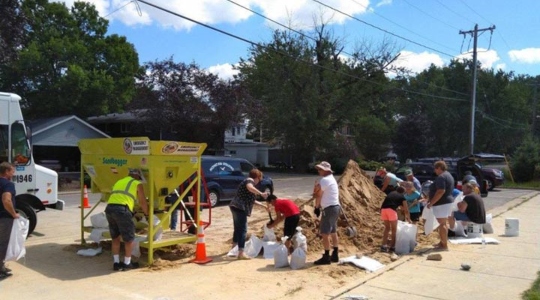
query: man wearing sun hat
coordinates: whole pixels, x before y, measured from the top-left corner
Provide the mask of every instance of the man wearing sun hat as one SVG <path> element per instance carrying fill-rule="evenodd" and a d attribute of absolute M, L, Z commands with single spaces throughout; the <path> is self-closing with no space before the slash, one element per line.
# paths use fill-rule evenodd
<path fill-rule="evenodd" d="M 315 213 L 318 217 L 322 213 L 319 230 L 322 237 L 323 245 L 325 251 L 321 259 L 314 262 L 315 265 L 325 265 L 339 261 L 338 252 L 337 220 L 340 214 L 339 191 L 337 182 L 334 178 L 330 163 L 323 161 L 315 167 L 321 177 L 315 184 L 314 190 L 315 206 Z M 330 255 L 330 238 L 332 242 L 333 250 L 331 257 Z"/>

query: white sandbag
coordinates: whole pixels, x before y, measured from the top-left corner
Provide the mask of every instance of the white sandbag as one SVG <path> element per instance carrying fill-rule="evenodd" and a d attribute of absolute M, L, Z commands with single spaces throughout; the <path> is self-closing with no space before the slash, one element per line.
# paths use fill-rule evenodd
<path fill-rule="evenodd" d="M 295 270 L 303 268 L 306 266 L 306 252 L 301 248 L 303 247 L 299 247 L 295 249 L 291 255 L 290 261 L 290 265 L 291 269 Z"/>
<path fill-rule="evenodd" d="M 268 228 L 265 224 L 263 227 L 264 230 L 263 241 L 268 241 L 273 242 L 277 241 L 277 239 L 275 234 L 274 229 Z"/>
<path fill-rule="evenodd" d="M 303 248 L 301 249 L 305 252 L 303 253 L 307 253 L 307 239 L 305 235 L 303 235 L 302 231 L 301 233 L 302 229 L 299 225 L 296 229 L 297 232 L 296 233 L 293 237 L 292 241 L 293 247 L 296 251 L 297 248 Z"/>
<path fill-rule="evenodd" d="M 432 208 L 428 208 L 426 206 L 423 210 L 422 217 L 425 221 L 424 222 L 424 231 L 425 235 L 428 235 L 436 229 L 438 228 L 439 224 L 434 215 L 433 212 Z"/>
<path fill-rule="evenodd" d="M 131 256 L 134 257 L 140 257 L 141 255 L 140 246 L 140 242 L 142 242 L 146 240 L 146 239 L 147 238 L 138 236 L 139 237 L 135 237 L 133 244 Z"/>
<path fill-rule="evenodd" d="M 486 214 L 486 222 L 487 223 L 483 224 L 483 232 L 487 234 L 491 234 L 495 232 L 494 231 L 492 224 L 492 214 L 490 213 L 488 214 Z"/>
<path fill-rule="evenodd" d="M 416 239 L 417 229 L 416 225 L 407 223 L 406 222 L 398 221 L 396 236 L 395 251 L 396 254 L 405 254 L 409 253 L 413 251 L 416 245 Z"/>
<path fill-rule="evenodd" d="M 455 198 L 454 196 L 454 200 L 452 204 L 452 208 L 451 211 L 457 211 L 458 209 L 457 203 L 463 200 L 463 192 L 460 192 Z"/>
<path fill-rule="evenodd" d="M 455 225 L 452 231 L 454 231 L 456 237 L 467 237 L 467 233 L 466 229 L 463 225 L 461 221 L 456 220 L 455 223 Z"/>
<path fill-rule="evenodd" d="M 230 257 L 237 257 L 238 255 L 239 250 L 238 249 L 238 245 L 234 245 L 236 246 L 234 247 L 228 252 L 227 256 Z"/>
<path fill-rule="evenodd" d="M 94 256 L 96 256 L 102 253 L 102 247 L 99 247 L 96 249 L 91 248 L 87 249 L 81 249 L 77 251 L 77 255 L 85 256 L 89 257 Z"/>
<path fill-rule="evenodd" d="M 18 218 L 13 220 L 13 224 L 6 254 L 4 261 L 16 261 L 25 256 L 26 252 L 25 245 L 25 241 L 28 234 L 29 226 L 29 220 L 23 217 Z"/>
<path fill-rule="evenodd" d="M 280 245 L 279 243 L 271 241 L 263 241 L 263 257 L 266 259 L 273 259 L 274 257 L 273 253 Z"/>
<path fill-rule="evenodd" d="M 252 234 L 249 240 L 246 242 L 244 252 L 247 256 L 252 257 L 257 257 L 261 251 L 262 249 L 263 243 L 259 238 Z"/>
<path fill-rule="evenodd" d="M 282 239 L 281 243 L 278 245 L 277 249 L 274 250 L 273 254 L 274 260 L 274 264 L 275 268 L 281 268 L 289 266 L 288 257 L 288 250 L 286 246 L 285 245 L 285 241 L 289 238 L 285 235 Z"/>
<path fill-rule="evenodd" d="M 158 241 L 162 239 L 163 233 L 163 229 L 161 226 L 157 227 L 160 223 L 160 219 L 155 215 L 153 215 L 153 219 L 154 231 L 153 241 Z M 146 221 L 143 216 L 143 220 L 142 218 L 141 222 L 146 222 Z M 147 240 L 149 240 L 149 235 L 147 235 Z"/>
<path fill-rule="evenodd" d="M 109 229 L 101 228 L 93 228 L 89 237 L 91 240 L 97 243 L 98 243 L 104 238 L 102 233 L 109 232 Z"/>
<path fill-rule="evenodd" d="M 106 217 L 105 212 L 100 212 L 102 213 L 95 214 L 90 217 L 92 226 L 95 228 L 108 228 L 108 222 Z"/>
<path fill-rule="evenodd" d="M 365 256 L 360 257 L 362 258 L 358 258 L 356 257 L 358 256 L 355 255 L 348 257 L 339 260 L 338 264 L 352 263 L 353 264 L 361 268 L 371 272 L 374 272 L 382 268 L 384 268 L 385 265 L 376 260 L 370 258 Z"/>

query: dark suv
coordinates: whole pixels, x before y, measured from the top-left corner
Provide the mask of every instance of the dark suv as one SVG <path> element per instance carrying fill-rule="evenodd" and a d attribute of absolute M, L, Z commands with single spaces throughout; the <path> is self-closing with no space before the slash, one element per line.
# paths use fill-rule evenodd
<path fill-rule="evenodd" d="M 222 201 L 230 201 L 235 197 L 239 184 L 247 177 L 249 173 L 255 166 L 245 159 L 219 156 L 202 156 L 202 168 L 209 193 L 208 196 L 212 208 Z M 273 182 L 271 178 L 264 176 L 260 183 L 256 186 L 260 191 L 265 192 L 273 193 Z"/>

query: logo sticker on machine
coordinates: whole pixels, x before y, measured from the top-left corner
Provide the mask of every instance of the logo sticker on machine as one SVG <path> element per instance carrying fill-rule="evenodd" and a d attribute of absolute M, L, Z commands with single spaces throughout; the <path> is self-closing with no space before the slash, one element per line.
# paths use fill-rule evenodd
<path fill-rule="evenodd" d="M 123 149 L 126 154 L 141 155 L 148 155 L 149 153 L 149 141 L 147 140 L 139 140 L 135 139 L 133 140 L 129 138 L 125 138 L 123 144 Z"/>

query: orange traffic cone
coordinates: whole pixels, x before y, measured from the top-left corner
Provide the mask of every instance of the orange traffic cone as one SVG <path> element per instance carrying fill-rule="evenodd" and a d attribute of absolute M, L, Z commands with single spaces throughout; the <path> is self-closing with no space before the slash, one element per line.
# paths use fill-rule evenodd
<path fill-rule="evenodd" d="M 212 261 L 212 259 L 206 256 L 206 251 L 204 234 L 204 230 L 201 221 L 199 221 L 198 232 L 197 237 L 198 237 L 197 241 L 197 245 L 195 257 L 194 259 L 190 261 L 199 264 L 205 264 Z"/>
<path fill-rule="evenodd" d="M 84 185 L 84 191 L 83 204 L 83 208 L 91 208 L 90 204 L 89 203 L 87 187 L 88 186 Z"/>

